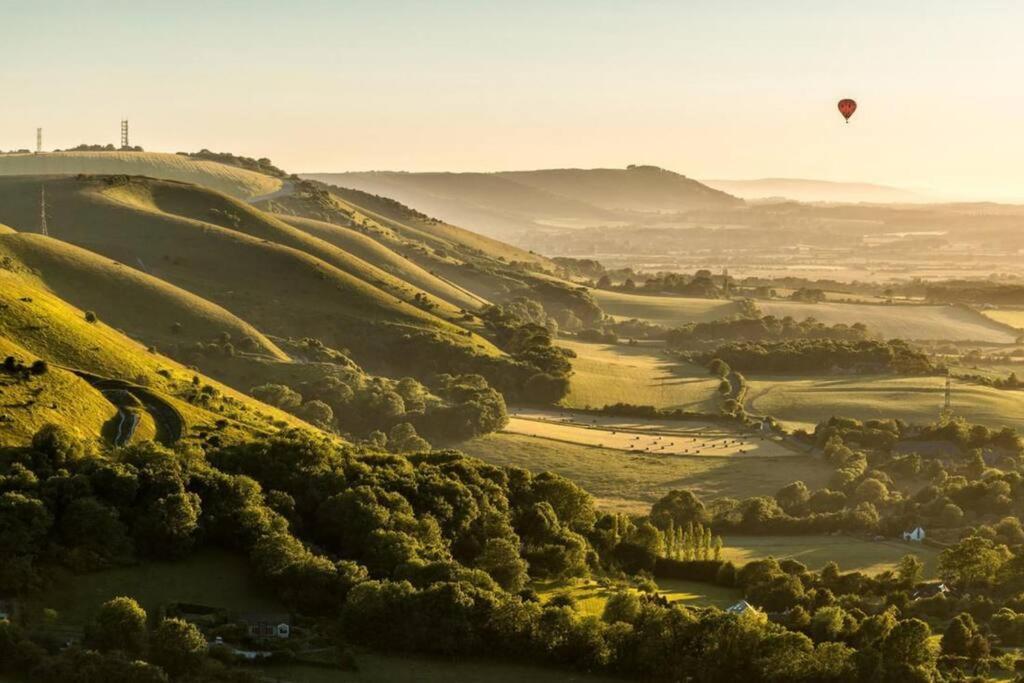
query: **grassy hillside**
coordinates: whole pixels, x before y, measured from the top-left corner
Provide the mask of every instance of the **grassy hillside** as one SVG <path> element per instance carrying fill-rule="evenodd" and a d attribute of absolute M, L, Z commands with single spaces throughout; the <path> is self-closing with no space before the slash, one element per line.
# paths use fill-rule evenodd
<path fill-rule="evenodd" d="M 833 416 L 846 416 L 860 419 L 899 418 L 909 422 L 925 423 L 937 420 L 943 401 L 945 377 L 908 377 L 874 376 L 806 378 L 802 377 L 750 376 L 747 407 L 751 412 L 770 415 L 798 426 L 809 427 Z M 1024 427 L 1024 392 L 996 389 L 954 380 L 953 389 L 953 405 L 955 414 L 966 417 L 969 421 L 996 427 L 1009 426 Z"/>
<path fill-rule="evenodd" d="M 81 309 L 95 311 L 101 319 L 150 345 L 162 346 L 166 344 L 209 340 L 227 332 L 237 344 L 246 339 L 253 340 L 246 347 L 255 352 L 282 359 L 287 355 L 255 328 L 223 308 L 145 273 L 64 242 L 37 234 L 14 233 L 0 236 L 0 255 L 7 255 L 27 268 L 43 286 Z"/>
<path fill-rule="evenodd" d="M 474 309 L 487 302 L 483 299 L 447 281 L 423 268 L 410 259 L 397 253 L 383 244 L 353 229 L 313 219 L 289 216 L 282 219 L 290 225 L 327 242 L 407 283 L 461 308 Z"/>
<path fill-rule="evenodd" d="M 83 312 L 38 286 L 36 282 L 15 272 L 0 269 L 0 336 L 22 348 L 27 360 L 44 359 L 52 368 L 58 366 L 87 372 L 98 377 L 124 381 L 155 397 L 155 401 L 179 423 L 184 438 L 203 438 L 202 433 L 218 433 L 222 440 L 233 440 L 257 432 L 265 433 L 287 425 L 309 428 L 302 421 L 216 382 L 146 348 L 100 321 L 88 322 Z M 82 423 L 91 434 L 101 415 L 110 418 L 110 410 L 100 411 L 91 394 L 83 393 L 86 405 L 93 405 L 94 417 Z M 227 422 L 215 430 L 215 423 L 222 418 Z M 194 377 L 198 377 L 198 386 L 193 385 Z M 210 388 L 204 392 L 198 390 L 205 386 Z"/>
<path fill-rule="evenodd" d="M 410 345 L 410 334 L 416 335 L 416 354 L 496 354 L 497 350 L 485 340 L 412 305 L 299 248 L 278 244 L 272 237 L 298 241 L 305 234 L 278 221 L 268 220 L 258 224 L 276 233 L 260 236 L 160 210 L 180 207 L 188 198 L 209 198 L 212 192 L 143 179 L 70 178 L 46 180 L 23 178 L 0 179 L 0 219 L 11 225 L 33 227 L 38 208 L 33 189 L 46 182 L 51 235 L 140 269 L 217 304 L 270 335 L 318 338 L 333 347 L 351 348 L 359 361 L 381 367 L 401 344 Z M 345 253 L 321 240 L 310 239 L 325 257 L 342 259 Z M 249 230 L 258 222 L 243 211 L 240 221 Z M 216 203 L 207 212 L 223 217 Z"/>
<path fill-rule="evenodd" d="M 23 380 L 11 375 L 0 373 L 0 446 L 27 443 L 39 428 L 48 423 L 58 424 L 86 440 L 96 439 L 102 432 L 105 424 L 116 416 L 117 410 L 100 392 L 72 373 L 59 368 L 51 368 L 46 374 Z M 28 364 L 36 360 L 38 356 L 0 335 L 0 359 L 12 356 Z"/>
<path fill-rule="evenodd" d="M 60 152 L 58 153 L 0 155 L 0 176 L 101 174 L 137 175 L 198 184 L 240 198 L 247 199 L 272 193 L 280 189 L 283 183 L 280 179 L 240 168 L 210 161 L 198 160 L 177 154 L 145 152 Z"/>
<path fill-rule="evenodd" d="M 619 402 L 703 412 L 718 412 L 717 394 L 718 380 L 711 378 L 704 368 L 670 361 L 659 353 L 660 347 L 595 344 L 561 340 L 557 344 L 575 352 L 569 395 L 562 401 L 564 405 L 577 408 L 598 407 Z"/>
<path fill-rule="evenodd" d="M 1003 343 L 1012 343 L 1017 336 L 1012 329 L 965 307 L 951 306 L 850 304 L 827 302 L 817 304 L 785 301 L 758 301 L 757 305 L 765 315 L 772 315 L 780 318 L 788 316 L 801 320 L 810 317 L 829 325 L 840 323 L 850 324 L 858 322 L 864 323 L 872 333 L 888 338 L 900 338 L 912 340 L 964 340 Z"/>
<path fill-rule="evenodd" d="M 606 313 L 625 319 L 636 318 L 668 327 L 677 327 L 690 322 L 704 322 L 721 319 L 741 313 L 737 303 L 728 300 L 639 295 L 601 290 L 592 290 L 594 299 Z"/>
<path fill-rule="evenodd" d="M 459 289 L 481 299 L 499 302 L 521 295 L 525 295 L 544 304 L 550 314 L 555 315 L 567 308 L 584 321 L 596 319 L 600 313 L 584 291 L 550 274 L 556 269 L 555 264 L 544 258 L 468 231 L 433 220 L 392 200 L 355 191 L 334 188 L 303 181 L 292 195 L 260 204 L 276 214 L 315 219 L 358 232 Z"/>

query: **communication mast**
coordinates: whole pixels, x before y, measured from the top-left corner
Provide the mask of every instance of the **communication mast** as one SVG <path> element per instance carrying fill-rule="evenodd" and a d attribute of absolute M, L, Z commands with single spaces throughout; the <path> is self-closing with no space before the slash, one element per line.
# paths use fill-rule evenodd
<path fill-rule="evenodd" d="M 40 231 L 43 236 L 48 236 L 48 231 L 46 211 L 46 207 L 45 186 L 41 186 L 40 213 Z"/>
<path fill-rule="evenodd" d="M 129 124 L 128 120 L 121 120 L 121 148 L 126 150 L 129 146 Z"/>
<path fill-rule="evenodd" d="M 43 130 L 40 126 L 37 130 L 36 149 L 36 153 L 38 154 L 42 153 L 42 132 Z"/>

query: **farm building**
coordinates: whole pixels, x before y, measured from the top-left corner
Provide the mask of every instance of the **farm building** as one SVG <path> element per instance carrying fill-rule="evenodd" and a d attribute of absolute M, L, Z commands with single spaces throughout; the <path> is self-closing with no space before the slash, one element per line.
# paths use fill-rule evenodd
<path fill-rule="evenodd" d="M 903 540 L 919 542 L 923 541 L 925 537 L 925 530 L 919 526 L 910 531 L 905 531 L 903 534 Z"/>
<path fill-rule="evenodd" d="M 950 592 L 948 587 L 944 583 L 938 582 L 940 583 L 933 583 L 921 584 L 916 588 L 911 597 L 915 600 L 925 598 L 930 598 L 939 595 L 945 595 Z"/>
<path fill-rule="evenodd" d="M 249 635 L 255 638 L 289 638 L 291 633 L 291 620 L 289 615 L 285 614 L 242 614 L 239 619 L 246 627 Z"/>

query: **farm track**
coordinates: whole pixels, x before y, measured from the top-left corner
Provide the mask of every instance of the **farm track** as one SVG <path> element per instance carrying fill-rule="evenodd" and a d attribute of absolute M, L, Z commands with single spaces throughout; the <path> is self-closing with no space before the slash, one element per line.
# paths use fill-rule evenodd
<path fill-rule="evenodd" d="M 143 407 L 153 419 L 156 426 L 156 440 L 165 445 L 173 445 L 183 437 L 185 422 L 181 414 L 162 397 L 148 388 L 139 386 L 123 380 L 103 377 L 72 368 L 65 368 L 86 381 L 110 400 L 111 396 L 123 394 L 129 395 Z M 127 435 L 124 434 L 125 413 L 130 412 L 123 405 L 111 400 L 121 416 L 114 439 L 115 445 L 122 445 L 130 440 L 139 422 L 139 416 L 135 414 Z"/>

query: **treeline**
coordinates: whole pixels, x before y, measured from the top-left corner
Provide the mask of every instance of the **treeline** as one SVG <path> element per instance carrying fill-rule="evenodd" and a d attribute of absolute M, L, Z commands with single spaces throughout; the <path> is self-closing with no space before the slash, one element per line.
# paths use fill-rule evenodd
<path fill-rule="evenodd" d="M 648 680 L 813 682 L 934 680 L 962 663 L 988 665 L 988 629 L 1016 638 L 1024 634 L 1020 592 L 1024 587 L 1024 529 L 1009 522 L 979 528 L 940 557 L 940 575 L 964 597 L 913 598 L 923 567 L 912 557 L 877 577 L 841 572 L 834 564 L 814 573 L 797 561 L 758 560 L 739 568 L 716 559 L 712 528 L 770 529 L 773 517 L 796 518 L 815 505 L 838 507 L 831 494 L 809 494 L 794 484 L 774 499 L 720 500 L 706 507 L 694 494 L 675 490 L 656 503 L 647 517 L 599 513 L 588 494 L 558 475 L 495 467 L 450 451 L 399 456 L 293 433 L 201 453 L 141 444 L 109 454 L 94 453 L 66 430 L 47 426 L 25 447 L 0 451 L 0 593 L 18 596 L 38 587 L 55 564 L 81 571 L 144 560 L 181 558 L 207 545 L 242 553 L 262 583 L 298 614 L 315 618 L 350 644 L 452 657 L 486 653 Z M 14 624 L 0 624 L 0 671 L 46 681 L 250 680 L 209 657 L 195 632 L 168 619 L 147 630 L 132 603 L 107 604 L 83 646 L 47 649 Z M 609 598 L 602 617 L 584 616 L 567 597 L 542 602 L 527 586 L 529 581 L 646 570 L 738 587 L 753 606 L 734 613 L 669 604 L 638 576 L 639 590 L 624 587 Z M 841 495 L 858 496 L 856 513 L 870 523 L 864 480 L 881 481 L 879 473 L 865 470 L 865 478 L 843 482 Z M 1018 472 L 948 477 L 945 496 L 978 482 L 1007 481 Z M 921 618 L 943 625 L 942 656 L 930 645 L 933 630 Z M 119 625 L 121 638 L 110 638 L 102 623 Z"/>
<path fill-rule="evenodd" d="M 755 318 L 741 318 L 692 323 L 667 331 L 666 342 L 669 347 L 682 348 L 698 343 L 713 341 L 774 341 L 804 339 L 827 339 L 843 341 L 861 341 L 866 339 L 868 334 L 867 327 L 863 323 L 827 325 L 810 318 L 799 322 L 788 316 L 780 319 L 772 315 Z"/>
<path fill-rule="evenodd" d="M 837 371 L 864 373 L 928 374 L 938 371 L 928 356 L 901 340 L 878 341 L 870 340 L 849 341 L 833 339 L 797 339 L 777 342 L 733 342 L 718 346 L 714 351 L 687 354 L 690 359 L 700 364 L 707 364 L 717 357 L 734 369 L 750 373 L 815 374 Z"/>
<path fill-rule="evenodd" d="M 177 152 L 178 155 L 200 160 L 212 161 L 280 178 L 288 177 L 288 173 L 274 165 L 269 158 L 261 158 L 257 159 L 225 152 L 213 152 L 204 148 L 197 152 Z"/>
<path fill-rule="evenodd" d="M 521 386 L 501 385 L 503 393 L 517 399 L 535 403 L 548 404 L 555 403 L 566 395 L 569 389 L 569 376 L 573 370 L 569 359 L 575 355 L 570 351 L 554 345 L 544 309 L 539 303 L 524 299 L 519 299 L 506 304 L 493 304 L 480 313 L 480 317 L 493 335 L 496 345 L 511 355 L 512 359 L 530 373 Z"/>
<path fill-rule="evenodd" d="M 1024 305 L 1024 285 L 967 280 L 955 280 L 931 284 L 926 287 L 924 293 L 925 298 L 931 302 L 943 303 L 1012 305 L 1010 306 Z"/>

